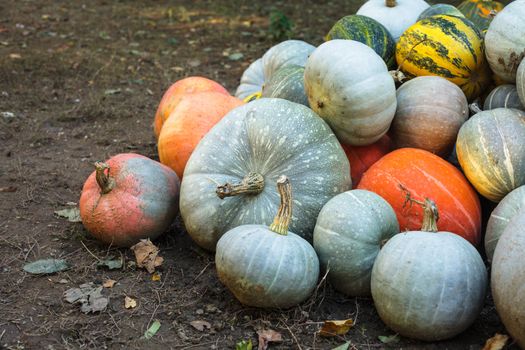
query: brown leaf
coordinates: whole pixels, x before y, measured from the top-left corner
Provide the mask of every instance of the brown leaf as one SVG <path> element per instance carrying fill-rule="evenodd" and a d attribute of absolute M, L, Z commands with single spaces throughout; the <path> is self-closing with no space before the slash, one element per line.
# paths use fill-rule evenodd
<path fill-rule="evenodd" d="M 282 342 L 282 336 L 279 332 L 269 329 L 265 329 L 263 330 L 259 330 L 257 331 L 258 337 L 258 350 L 265 350 L 267 349 L 270 342 Z"/>
<path fill-rule="evenodd" d="M 130 248 L 135 254 L 137 265 L 139 267 L 144 267 L 150 273 L 155 273 L 155 267 L 161 266 L 164 260 L 162 257 L 158 256 L 159 250 L 149 239 L 142 240 Z"/>
<path fill-rule="evenodd" d="M 116 281 L 111 279 L 108 279 L 103 282 L 103 287 L 106 288 L 111 288 L 115 285 Z"/>
<path fill-rule="evenodd" d="M 209 329 L 211 328 L 211 324 L 209 322 L 201 320 L 190 321 L 190 325 L 196 329 L 202 332 L 205 328 Z"/>
<path fill-rule="evenodd" d="M 15 192 L 17 191 L 17 187 L 13 186 L 9 186 L 7 187 L 0 187 L 0 192 Z"/>
<path fill-rule="evenodd" d="M 130 297 L 126 296 L 125 299 L 125 308 L 127 309 L 134 308 L 138 305 L 137 304 L 136 300 Z"/>
<path fill-rule="evenodd" d="M 507 335 L 496 333 L 495 335 L 487 340 L 482 350 L 502 350 L 509 338 Z"/>
<path fill-rule="evenodd" d="M 329 320 L 325 321 L 319 332 L 320 336 L 330 337 L 332 336 L 343 335 L 347 333 L 353 325 L 353 319 L 348 319 L 346 320 Z"/>

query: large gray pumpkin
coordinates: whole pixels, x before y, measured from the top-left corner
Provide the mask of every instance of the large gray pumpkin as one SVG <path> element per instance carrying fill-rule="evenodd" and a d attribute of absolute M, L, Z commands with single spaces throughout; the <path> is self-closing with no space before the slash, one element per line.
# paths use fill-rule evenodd
<path fill-rule="evenodd" d="M 294 209 L 290 230 L 310 240 L 312 236 L 317 216 L 323 205 L 332 197 L 351 188 L 350 167 L 344 151 L 326 123 L 307 107 L 281 99 L 263 98 L 249 103 L 232 110 L 202 139 L 192 154 L 186 166 L 181 187 L 180 211 L 188 233 L 200 246 L 213 251 L 217 241 L 227 231 L 242 224 L 269 224 L 277 208 L 278 196 L 274 183 L 281 174 L 288 175 L 294 189 Z"/>
<path fill-rule="evenodd" d="M 266 97 L 281 98 L 308 106 L 308 99 L 305 93 L 304 86 L 304 67 L 296 65 L 292 65 L 279 68 L 263 86 L 262 93 L 262 97 Z"/>
<path fill-rule="evenodd" d="M 328 278 L 332 285 L 339 291 L 350 296 L 370 296 L 370 281 L 372 268 L 376 257 L 381 247 L 386 241 L 399 232 L 399 225 L 394 211 L 388 202 L 378 195 L 372 192 L 364 190 L 353 190 L 339 194 L 326 203 L 318 217 L 314 232 L 313 244 L 322 265 L 325 269 L 329 269 Z"/>
<path fill-rule="evenodd" d="M 498 241 L 506 227 L 515 215 L 519 212 L 521 208 L 525 207 L 525 186 L 520 186 L 505 196 L 492 212 L 488 220 L 484 242 L 487 259 L 488 261 L 492 261 L 493 255 Z"/>
<path fill-rule="evenodd" d="M 376 141 L 386 133 L 394 116 L 396 108 L 396 93 L 394 80 L 390 75 L 382 58 L 372 49 L 366 45 L 356 41 L 336 39 L 323 43 L 310 55 L 305 67 L 305 88 L 311 108 L 325 119 L 342 143 L 350 145 L 367 145 Z"/>
<path fill-rule="evenodd" d="M 515 85 L 511 84 L 504 84 L 499 86 L 498 86 L 491 91 L 484 101 L 483 110 L 487 110 L 499 108 L 513 108 L 522 110 L 525 108 L 522 104 L 519 98 L 517 90 Z"/>
<path fill-rule="evenodd" d="M 513 337 L 520 347 L 525 349 L 525 260 L 523 257 L 525 250 L 525 211 L 523 208 L 507 226 L 499 240 L 494 253 L 491 272 L 491 287 L 495 305 L 498 313 L 509 334 Z"/>

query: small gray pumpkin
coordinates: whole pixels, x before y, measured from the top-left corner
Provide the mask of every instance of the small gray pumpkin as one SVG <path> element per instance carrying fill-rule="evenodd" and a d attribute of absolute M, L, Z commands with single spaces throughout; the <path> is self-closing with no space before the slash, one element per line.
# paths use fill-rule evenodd
<path fill-rule="evenodd" d="M 515 85 L 511 84 L 504 84 L 497 87 L 491 91 L 484 101 L 483 110 L 489 110 L 497 108 L 513 108 L 523 110 L 524 108 L 519 98 L 517 89 Z"/>
<path fill-rule="evenodd" d="M 294 102 L 309 106 L 307 97 L 304 88 L 304 67 L 296 65 L 292 65 L 279 68 L 263 86 L 262 91 L 262 97 L 281 98 Z"/>
<path fill-rule="evenodd" d="M 378 195 L 372 192 L 364 190 L 352 190 L 337 195 L 325 204 L 318 217 L 314 232 L 313 244 L 324 269 L 329 269 L 328 278 L 331 284 L 339 291 L 349 296 L 369 296 L 371 273 L 374 261 L 381 247 L 386 241 L 399 232 L 399 225 L 394 211 L 388 202 Z"/>
<path fill-rule="evenodd" d="M 238 107 L 227 114 L 200 142 L 192 154 L 186 166 L 181 186 L 180 211 L 188 233 L 200 246 L 213 251 L 217 241 L 228 230 L 244 224 L 268 224 L 277 208 L 278 196 L 275 186 L 267 185 L 275 182 L 280 175 L 285 173 L 294 185 L 294 209 L 290 230 L 311 241 L 316 219 L 323 205 L 332 197 L 351 188 L 350 167 L 343 149 L 326 123 L 307 107 L 283 99 L 263 98 Z"/>
<path fill-rule="evenodd" d="M 497 243 L 503 232 L 513 217 L 519 212 L 521 208 L 525 207 L 525 186 L 520 186 L 505 196 L 492 212 L 488 220 L 484 242 L 486 255 L 488 261 L 492 261 L 493 256 Z"/>
<path fill-rule="evenodd" d="M 265 79 L 264 74 L 264 70 L 262 64 L 262 59 L 260 58 L 255 61 L 251 63 L 249 67 L 245 70 L 241 78 L 240 83 L 236 91 L 235 96 L 238 98 L 243 100 L 249 96 L 256 93 L 260 92 L 264 83 Z"/>
<path fill-rule="evenodd" d="M 312 292 L 316 285 L 319 274 L 319 262 L 315 251 L 309 243 L 298 235 L 288 231 L 288 226 L 292 212 L 292 197 L 290 180 L 285 176 L 281 176 L 277 181 L 277 185 L 281 198 L 281 203 L 276 217 L 270 226 L 258 225 L 243 225 L 234 228 L 222 236 L 217 245 L 215 261 L 219 278 L 242 304 L 255 307 L 268 308 L 288 308 L 298 304 L 306 299 Z"/>

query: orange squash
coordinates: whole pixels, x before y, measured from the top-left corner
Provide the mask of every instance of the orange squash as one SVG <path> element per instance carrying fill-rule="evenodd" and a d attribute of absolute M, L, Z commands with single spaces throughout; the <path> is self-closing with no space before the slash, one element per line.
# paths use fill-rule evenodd
<path fill-rule="evenodd" d="M 183 96 L 190 93 L 196 93 L 200 92 L 213 91 L 224 94 L 229 95 L 228 91 L 220 84 L 212 80 L 198 76 L 194 76 L 182 79 L 170 86 L 163 96 L 156 112 L 154 123 L 154 133 L 158 140 L 160 132 L 165 121 L 166 121 L 170 114 L 180 101 Z"/>
<path fill-rule="evenodd" d="M 232 109 L 243 104 L 241 100 L 235 97 L 216 92 L 203 92 L 185 95 L 181 97 L 177 105 L 164 124 L 158 139 L 158 150 L 161 163 L 166 165 L 174 170 L 181 179 L 185 166 L 193 151 L 199 142 L 210 129 Z"/>
<path fill-rule="evenodd" d="M 456 233 L 466 239 L 474 245 L 478 245 L 481 237 L 481 208 L 478 196 L 462 173 L 452 165 L 438 156 L 423 150 L 411 148 L 402 148 L 389 153 L 374 164 L 364 174 L 358 187 L 377 193 L 387 201 L 395 210 L 400 226 L 401 231 L 410 230 L 419 230 L 422 224 L 423 210 L 420 205 L 411 205 L 407 200 L 407 195 L 416 200 L 423 201 L 427 198 L 432 199 L 436 204 L 440 214 L 437 224 L 439 231 L 447 231 Z"/>

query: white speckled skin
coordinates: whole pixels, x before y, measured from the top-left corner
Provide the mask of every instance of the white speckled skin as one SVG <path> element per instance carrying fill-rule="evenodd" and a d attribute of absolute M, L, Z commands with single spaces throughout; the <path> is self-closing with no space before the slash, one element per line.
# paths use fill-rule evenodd
<path fill-rule="evenodd" d="M 482 259 L 473 245 L 458 235 L 448 232 L 428 232 L 412 231 L 396 235 L 387 242 L 378 255 L 372 271 L 371 290 L 375 306 L 381 318 L 389 328 L 403 336 L 426 341 L 436 341 L 451 338 L 467 329 L 479 315 L 483 306 L 487 288 L 487 271 Z"/>
<path fill-rule="evenodd" d="M 388 70 L 384 61 L 373 49 L 357 41 L 336 39 L 326 42 L 319 46 L 310 56 L 305 67 L 304 83 L 310 106 L 317 113 L 326 120 L 341 142 L 350 145 L 368 145 L 378 140 L 387 132 L 394 116 L 397 104 L 395 83 Z"/>
<path fill-rule="evenodd" d="M 388 202 L 378 195 L 372 192 L 364 190 L 352 190 L 340 194 L 328 201 L 322 209 L 318 217 L 314 231 L 313 244 L 322 265 L 325 270 L 329 265 L 328 279 L 337 290 L 349 296 L 369 296 L 371 273 L 374 262 L 382 244 L 399 232 L 399 225 L 394 211 Z"/>
<path fill-rule="evenodd" d="M 244 224 L 259 224 L 268 225 L 272 222 L 280 201 L 275 183 L 280 175 L 286 175 L 290 180 L 293 190 L 293 212 L 290 231 L 311 240 L 317 216 L 323 205 L 332 197 L 351 188 L 350 167 L 343 149 L 326 123 L 307 107 L 281 99 L 264 98 L 236 108 L 229 113 L 202 139 L 187 163 L 181 187 L 180 211 L 188 233 L 200 246 L 213 251 L 217 241 L 228 230 Z M 218 185 L 240 182 L 249 172 L 257 172 L 265 178 L 264 190 L 258 195 L 241 195 L 220 200 L 215 192 Z"/>
<path fill-rule="evenodd" d="M 250 95 L 255 93 L 261 91 L 265 80 L 263 67 L 262 64 L 262 58 L 260 58 L 255 61 L 251 63 L 249 67 L 244 71 L 240 81 L 240 85 L 238 87 L 236 91 L 235 96 L 240 99 L 244 99 Z"/>
<path fill-rule="evenodd" d="M 319 263 L 315 250 L 307 241 L 291 232 L 286 235 L 281 235 L 272 231 L 268 227 L 260 225 L 243 225 L 232 229 L 222 236 L 218 243 L 215 258 L 217 271 L 221 282 L 225 284 L 241 303 L 251 306 L 271 308 L 287 308 L 298 304 L 308 298 L 315 287 L 319 276 Z"/>

